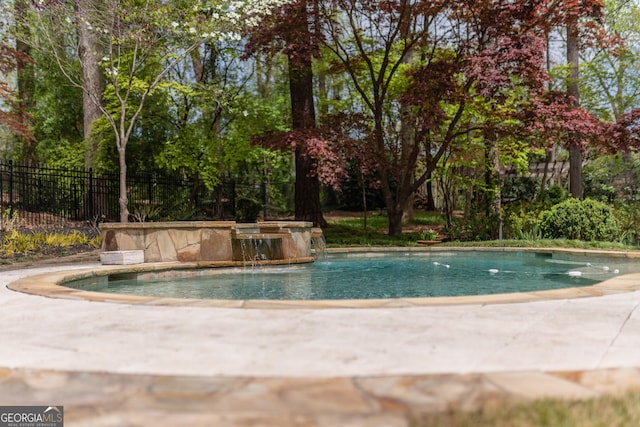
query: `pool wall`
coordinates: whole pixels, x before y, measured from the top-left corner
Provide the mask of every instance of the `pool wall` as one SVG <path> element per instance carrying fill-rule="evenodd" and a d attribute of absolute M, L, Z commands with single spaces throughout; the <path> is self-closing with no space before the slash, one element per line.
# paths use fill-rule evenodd
<path fill-rule="evenodd" d="M 312 228 L 312 223 L 300 221 L 269 221 L 243 224 L 232 221 L 187 221 L 183 222 L 111 223 L 101 224 L 102 252 L 132 251 L 143 250 L 145 263 L 163 262 L 242 261 L 242 255 L 234 250 L 233 240 L 259 240 L 263 242 L 271 240 L 277 243 L 279 250 L 275 251 L 282 260 L 307 258 L 311 256 L 311 240 L 313 235 L 319 232 Z"/>

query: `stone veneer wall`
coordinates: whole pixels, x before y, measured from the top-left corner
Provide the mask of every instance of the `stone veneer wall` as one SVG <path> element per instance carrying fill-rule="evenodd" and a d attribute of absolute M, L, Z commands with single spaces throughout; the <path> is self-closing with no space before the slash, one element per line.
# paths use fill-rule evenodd
<path fill-rule="evenodd" d="M 285 259 L 303 258 L 311 256 L 311 244 L 312 224 L 308 222 L 288 221 L 261 222 L 254 224 L 238 224 L 233 221 L 193 221 L 189 222 L 109 223 L 101 224 L 102 244 L 101 251 L 143 250 L 145 262 L 156 262 L 179 261 L 184 262 L 207 261 L 233 261 L 233 256 L 231 240 L 240 234 L 268 237 L 271 233 L 282 239 L 283 254 Z"/>

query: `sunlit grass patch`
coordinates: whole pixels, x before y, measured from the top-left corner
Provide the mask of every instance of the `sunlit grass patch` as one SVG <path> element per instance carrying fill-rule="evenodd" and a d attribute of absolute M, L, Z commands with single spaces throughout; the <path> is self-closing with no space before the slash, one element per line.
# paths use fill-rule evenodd
<path fill-rule="evenodd" d="M 473 412 L 455 411 L 445 414 L 429 416 L 411 423 L 411 427 L 556 427 L 609 427 L 616 426 L 623 427 L 640 426 L 640 392 L 630 392 L 619 396 L 606 396 L 594 399 L 574 401 L 570 400 L 548 399 L 524 403 L 502 405 L 496 408 Z"/>

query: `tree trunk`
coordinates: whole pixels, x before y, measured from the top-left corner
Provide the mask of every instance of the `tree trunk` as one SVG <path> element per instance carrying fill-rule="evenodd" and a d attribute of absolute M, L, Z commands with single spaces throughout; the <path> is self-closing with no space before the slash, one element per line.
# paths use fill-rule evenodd
<path fill-rule="evenodd" d="M 543 203 L 544 201 L 545 193 L 547 181 L 548 179 L 549 165 L 551 161 L 553 153 L 551 150 L 546 153 L 544 166 L 543 173 L 540 185 L 540 189 L 538 197 L 538 202 Z"/>
<path fill-rule="evenodd" d="M 95 32 L 88 28 L 85 22 L 92 22 L 87 15 L 96 9 L 96 2 L 92 0 L 76 0 L 76 9 L 78 40 L 78 54 L 83 76 L 83 133 L 85 145 L 85 167 L 91 168 L 95 167 L 98 146 L 98 142 L 92 134 L 94 123 L 101 117 L 102 113 L 100 106 L 103 87 L 103 80 L 99 60 L 100 53 L 98 49 L 99 44 Z"/>
<path fill-rule="evenodd" d="M 391 209 L 387 208 L 387 212 L 389 223 L 388 232 L 389 236 L 402 236 L 402 223 L 403 219 L 404 209 L 396 207 Z"/>
<path fill-rule="evenodd" d="M 570 68 L 569 79 L 567 88 L 568 92 L 574 99 L 574 105 L 578 108 L 580 99 L 579 84 L 579 61 L 578 32 L 577 23 L 574 18 L 567 26 L 567 62 Z M 570 156 L 569 189 L 572 197 L 579 198 L 583 198 L 582 152 L 580 148 L 572 143 L 569 147 Z"/>
<path fill-rule="evenodd" d="M 497 229 L 493 228 L 490 230 L 490 234 L 493 239 L 502 239 L 501 191 L 499 172 L 499 154 L 497 137 L 494 129 L 490 127 L 485 130 L 485 166 L 486 204 L 487 217 L 490 219 L 489 224 L 493 224 L 493 219 L 497 220 Z"/>
<path fill-rule="evenodd" d="M 120 216 L 120 223 L 128 223 L 129 219 L 128 201 L 127 192 L 127 185 L 126 181 L 127 175 L 127 169 L 125 151 L 125 145 L 118 148 L 119 166 L 119 190 L 120 194 L 119 198 Z"/>
<path fill-rule="evenodd" d="M 446 226 L 451 227 L 453 223 L 453 213 L 454 205 L 452 196 L 455 192 L 453 182 L 453 168 L 451 168 L 442 175 L 438 181 L 438 185 L 440 189 L 442 196 L 442 200 L 443 208 L 446 218 Z M 470 200 L 467 200 L 466 208 L 471 205 Z M 469 194 L 470 190 L 466 193 Z"/>
<path fill-rule="evenodd" d="M 87 14 L 96 9 L 95 0 L 76 0 L 75 4 L 78 41 L 78 55 L 82 72 L 83 80 L 83 128 L 84 150 L 84 168 L 95 169 L 99 142 L 93 132 L 94 123 L 102 116 L 101 105 L 101 98 L 104 85 L 102 74 L 99 62 L 98 41 L 96 34 L 88 28 L 85 22 L 91 22 Z M 103 196 L 96 188 L 87 196 L 94 199 L 84 201 L 90 206 L 98 207 L 105 205 L 105 200 L 98 200 Z M 98 209 L 91 213 L 91 220 L 95 217 L 97 222 L 102 209 Z M 95 185 L 91 181 L 88 185 Z"/>
<path fill-rule="evenodd" d="M 626 149 L 622 154 L 623 163 L 624 167 L 624 184 L 625 182 L 624 190 L 625 188 L 624 199 L 628 202 L 632 201 L 633 194 L 635 194 L 636 183 L 634 179 L 632 153 Z"/>
<path fill-rule="evenodd" d="M 400 181 L 400 188 L 398 190 L 395 204 L 399 210 L 390 214 L 389 221 L 390 226 L 389 235 L 398 236 L 402 234 L 402 221 L 412 221 L 414 217 L 413 203 L 414 201 L 414 192 L 409 193 L 408 189 L 413 187 L 414 181 L 413 172 L 403 172 Z M 415 160 L 413 155 L 413 151 L 416 144 L 416 139 L 414 121 L 415 119 L 408 105 L 400 105 L 400 142 L 401 146 L 400 150 L 399 169 L 403 171 L 413 171 L 415 168 Z M 409 37 L 411 29 L 411 15 L 408 9 L 399 25 L 401 38 L 406 41 Z M 414 54 L 414 49 L 408 49 L 401 59 L 401 63 L 406 64 L 411 64 Z M 399 224 L 395 224 L 392 233 L 391 226 L 392 220 L 391 215 L 396 222 L 396 215 L 400 216 Z M 402 4 L 404 8 L 409 8 L 408 3 L 403 1 Z"/>
<path fill-rule="evenodd" d="M 570 155 L 569 160 L 570 164 L 569 179 L 569 189 L 572 197 L 581 199 L 584 193 L 583 186 L 583 177 L 582 166 L 583 156 L 579 147 L 570 146 Z"/>
<path fill-rule="evenodd" d="M 296 179 L 295 186 L 295 220 L 310 221 L 317 227 L 323 227 L 327 225 L 322 213 L 320 199 L 320 184 L 318 179 L 315 175 L 313 160 L 302 153 L 302 148 L 298 147 L 295 152 Z M 311 68 L 303 69 L 289 65 L 293 129 L 307 129 L 315 127 L 315 117 L 313 103 L 313 93 Z"/>
<path fill-rule="evenodd" d="M 394 170 L 398 171 L 397 177 L 390 178 L 384 170 L 377 172 L 382 186 L 382 190 L 385 200 L 389 225 L 387 235 L 397 237 L 402 235 L 402 227 L 403 221 L 413 219 L 413 189 L 414 181 L 413 172 L 415 168 L 415 157 L 412 152 L 416 142 L 409 109 L 403 106 L 400 110 L 400 154 L 397 160 L 393 165 Z M 375 113 L 376 131 L 377 147 L 384 147 L 383 115 L 381 102 Z"/>
<path fill-rule="evenodd" d="M 20 124 L 27 129 L 31 129 L 31 120 L 28 113 L 32 110 L 35 104 L 34 100 L 35 84 L 35 75 L 34 66 L 29 61 L 31 50 L 30 46 L 23 40 L 31 40 L 31 32 L 29 24 L 27 21 L 29 12 L 29 0 L 15 0 L 14 11 L 16 22 L 16 26 L 19 34 L 16 38 L 16 50 L 18 54 L 16 59 L 17 69 L 16 71 L 18 92 L 20 103 L 20 115 L 19 113 Z M 20 137 L 23 162 L 29 165 L 33 165 L 36 161 L 35 146 L 35 140 L 32 140 L 26 136 Z"/>
<path fill-rule="evenodd" d="M 310 221 L 317 227 L 325 227 L 327 223 L 322 214 L 319 195 L 320 193 L 320 183 L 316 177 L 303 176 L 313 171 L 313 162 L 309 157 L 299 154 L 297 149 L 295 158 L 296 168 L 295 197 L 295 219 L 302 221 Z"/>
<path fill-rule="evenodd" d="M 383 180 L 382 190 L 384 195 L 387 214 L 389 224 L 388 229 L 388 236 L 398 237 L 402 235 L 402 227 L 408 205 L 412 199 L 410 197 L 412 193 L 409 193 L 409 189 L 403 188 L 392 189 L 390 183 L 387 178 L 386 182 Z"/>
<path fill-rule="evenodd" d="M 436 209 L 434 194 L 433 189 L 433 183 L 432 172 L 428 172 L 428 178 L 425 184 L 426 186 L 426 196 L 427 198 L 426 203 L 425 210 L 430 211 L 435 211 Z"/>
<path fill-rule="evenodd" d="M 311 58 L 300 58 L 291 53 L 288 58 L 289 68 L 289 80 L 292 115 L 292 129 L 297 130 L 312 129 L 316 127 L 313 91 L 313 76 Z M 295 220 L 310 221 L 317 227 L 323 227 L 327 225 L 322 213 L 320 199 L 320 183 L 315 173 L 313 161 L 304 155 L 301 148 L 297 148 L 295 152 L 296 177 L 295 190 Z M 312 40 L 306 23 L 304 28 L 299 28 L 298 35 L 304 39 Z M 306 14 L 306 5 L 302 2 L 301 12 Z M 306 18 L 303 22 L 307 22 Z"/>

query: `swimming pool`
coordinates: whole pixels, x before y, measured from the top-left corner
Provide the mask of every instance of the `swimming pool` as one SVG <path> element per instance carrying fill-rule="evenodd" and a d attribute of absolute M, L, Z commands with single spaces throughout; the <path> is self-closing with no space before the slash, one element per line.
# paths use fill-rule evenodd
<path fill-rule="evenodd" d="M 184 298 L 230 300 L 332 300 L 414 298 L 472 295 L 487 295 L 520 292 L 531 292 L 572 287 L 589 286 L 620 274 L 637 271 L 636 262 L 620 259 L 563 259 L 550 253 L 527 252 L 453 251 L 414 253 L 394 252 L 370 253 L 360 256 L 330 256 L 312 264 L 285 266 L 267 266 L 240 268 L 206 269 L 194 276 L 153 279 L 149 275 L 111 276 L 106 280 L 82 280 L 64 284 L 69 287 L 88 291 L 167 298 Z"/>

